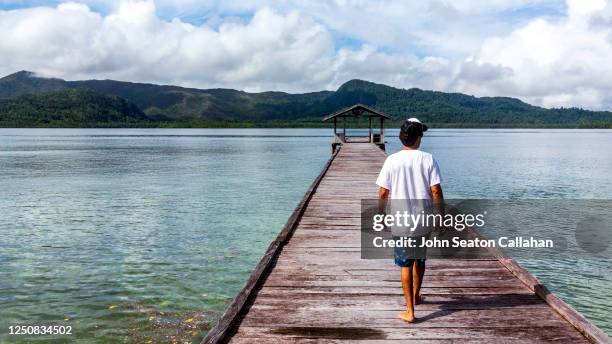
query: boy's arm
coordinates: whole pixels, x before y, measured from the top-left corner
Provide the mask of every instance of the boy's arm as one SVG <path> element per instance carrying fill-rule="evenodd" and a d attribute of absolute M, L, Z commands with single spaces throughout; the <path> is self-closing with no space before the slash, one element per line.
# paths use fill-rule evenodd
<path fill-rule="evenodd" d="M 386 211 L 387 201 L 389 197 L 390 190 L 387 189 L 383 187 L 379 187 L 378 196 L 379 196 L 378 209 L 378 213 L 381 214 L 385 214 Z"/>
<path fill-rule="evenodd" d="M 439 201 L 443 200 L 443 192 L 440 184 L 437 184 L 430 187 L 432 195 L 432 199 L 435 201 Z"/>
<path fill-rule="evenodd" d="M 430 187 L 430 188 L 434 205 L 435 206 L 438 213 L 439 214 L 444 215 L 444 211 L 443 192 L 440 184 L 436 184 Z"/>

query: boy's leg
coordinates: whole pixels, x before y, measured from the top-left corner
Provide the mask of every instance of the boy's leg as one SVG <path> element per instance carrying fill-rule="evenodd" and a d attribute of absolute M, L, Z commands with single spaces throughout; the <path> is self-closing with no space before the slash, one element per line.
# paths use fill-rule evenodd
<path fill-rule="evenodd" d="M 416 259 L 414 264 L 413 273 L 413 304 L 415 305 L 420 304 L 421 300 L 420 292 L 424 274 L 425 272 L 425 260 Z"/>
<path fill-rule="evenodd" d="M 414 263 L 409 267 L 401 267 L 401 278 L 402 286 L 404 293 L 406 304 L 406 311 L 399 314 L 400 318 L 408 322 L 413 322 L 417 319 L 414 316 L 413 291 L 413 269 L 415 264 Z"/>

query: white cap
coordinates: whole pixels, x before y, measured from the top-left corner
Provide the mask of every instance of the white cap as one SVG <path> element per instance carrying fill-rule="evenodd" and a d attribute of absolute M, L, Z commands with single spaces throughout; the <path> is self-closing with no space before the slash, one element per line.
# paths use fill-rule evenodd
<path fill-rule="evenodd" d="M 427 125 L 423 124 L 418 118 L 412 117 L 405 120 L 408 122 L 418 123 L 422 125 L 423 131 L 427 131 L 428 128 Z"/>
<path fill-rule="evenodd" d="M 417 118 L 411 117 L 413 118 L 409 118 L 405 121 L 411 122 L 414 122 L 422 124 L 422 122 Z"/>

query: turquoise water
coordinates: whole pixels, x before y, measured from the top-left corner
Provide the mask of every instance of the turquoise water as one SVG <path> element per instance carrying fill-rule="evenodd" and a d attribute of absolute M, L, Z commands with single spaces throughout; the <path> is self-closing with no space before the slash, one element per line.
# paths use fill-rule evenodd
<path fill-rule="evenodd" d="M 78 342 L 133 342 L 185 340 L 197 341 L 242 286 L 250 272 L 328 158 L 330 152 L 331 130 L 321 129 L 0 129 L 0 237 L 0 342 L 15 342 L 26 338 L 7 335 L 9 324 L 72 325 L 74 334 L 67 339 Z M 430 130 L 422 148 L 436 155 L 443 173 L 446 198 L 611 198 L 612 130 Z M 523 262 L 555 291 L 611 334 L 610 308 L 612 304 L 612 260 L 602 259 L 587 264 L 575 261 Z M 389 153 L 400 148 L 394 130 L 387 132 Z"/>

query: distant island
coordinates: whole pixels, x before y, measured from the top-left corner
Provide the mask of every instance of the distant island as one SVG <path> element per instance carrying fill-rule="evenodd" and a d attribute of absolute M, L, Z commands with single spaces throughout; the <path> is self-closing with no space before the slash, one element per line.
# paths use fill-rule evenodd
<path fill-rule="evenodd" d="M 0 78 L 0 127 L 261 127 L 324 127 L 330 125 L 321 121 L 322 117 L 344 107 L 359 103 L 371 106 L 394 117 L 391 126 L 398 126 L 408 115 L 421 118 L 433 127 L 476 128 L 612 128 L 612 112 L 586 110 L 578 108 L 558 108 L 548 109 L 531 105 L 514 98 L 502 97 L 476 97 L 464 94 L 422 90 L 417 88 L 401 89 L 361 80 L 350 80 L 334 91 L 323 91 L 299 94 L 279 92 L 250 93 L 231 89 L 202 89 L 109 80 L 68 81 L 55 78 L 42 78 L 31 72 L 22 71 Z"/>

